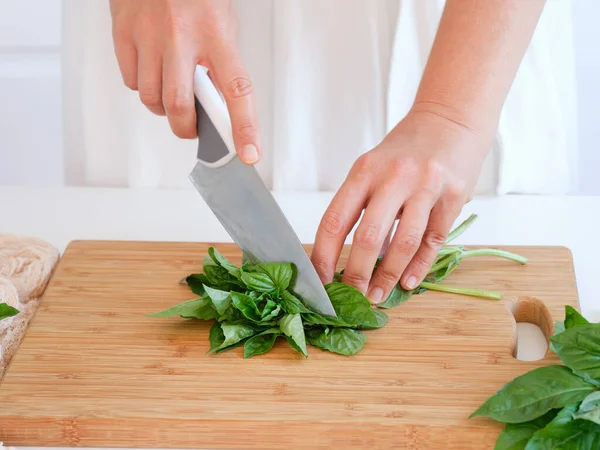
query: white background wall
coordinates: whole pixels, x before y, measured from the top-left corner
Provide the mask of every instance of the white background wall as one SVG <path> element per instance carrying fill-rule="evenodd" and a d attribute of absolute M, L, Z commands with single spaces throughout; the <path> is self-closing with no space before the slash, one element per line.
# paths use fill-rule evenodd
<path fill-rule="evenodd" d="M 0 184 L 56 185 L 63 184 L 62 149 L 60 54 L 61 28 L 61 0 L 0 0 Z M 578 110 L 580 155 L 579 194 L 589 194 L 600 195 L 600 177 L 596 173 L 600 167 L 600 152 L 597 147 L 600 140 L 600 118 L 598 112 L 600 105 L 600 0 L 572 0 L 575 36 L 579 106 Z"/>

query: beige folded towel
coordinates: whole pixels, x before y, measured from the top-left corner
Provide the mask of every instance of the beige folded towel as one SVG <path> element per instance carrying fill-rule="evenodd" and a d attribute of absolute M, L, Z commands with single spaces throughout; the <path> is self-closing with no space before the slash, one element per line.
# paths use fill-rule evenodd
<path fill-rule="evenodd" d="M 0 233 L 0 303 L 7 303 L 21 311 L 16 316 L 0 321 L 0 381 L 3 377 L 6 369 L 9 365 L 39 305 L 39 298 L 43 293 L 59 258 L 59 251 L 49 243 L 37 238 Z"/>

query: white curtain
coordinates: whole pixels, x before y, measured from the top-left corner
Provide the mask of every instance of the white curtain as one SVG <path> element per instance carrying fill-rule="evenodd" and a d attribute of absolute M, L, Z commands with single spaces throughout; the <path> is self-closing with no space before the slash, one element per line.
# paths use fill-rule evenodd
<path fill-rule="evenodd" d="M 444 6 L 444 0 L 237 0 L 235 4 L 240 21 L 240 48 L 255 84 L 264 149 L 258 168 L 267 186 L 275 190 L 337 190 L 357 156 L 374 147 L 407 111 L 413 98 Z M 108 0 L 63 0 L 63 59 L 66 174 L 68 184 L 111 186 L 191 188 L 187 176 L 194 163 L 196 141 L 179 140 L 172 134 L 165 118 L 152 115 L 140 102 L 136 93 L 124 88 L 113 51 Z M 485 164 L 477 189 L 478 194 L 533 193 L 567 193 L 574 179 L 577 154 L 573 52 L 569 0 L 549 0 L 503 110 L 496 141 Z"/>

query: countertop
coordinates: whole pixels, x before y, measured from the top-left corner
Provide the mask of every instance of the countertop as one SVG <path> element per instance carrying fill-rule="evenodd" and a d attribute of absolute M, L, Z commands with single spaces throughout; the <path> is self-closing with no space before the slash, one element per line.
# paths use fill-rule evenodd
<path fill-rule="evenodd" d="M 230 238 L 198 194 L 193 190 L 128 189 L 108 188 L 50 188 L 0 187 L 0 231 L 38 237 L 47 240 L 62 252 L 71 240 L 84 239 L 232 242 Z M 521 196 L 477 197 L 464 208 L 458 222 L 475 212 L 479 217 L 475 223 L 456 243 L 478 245 L 559 245 L 568 247 L 573 255 L 581 309 L 584 315 L 592 321 L 600 321 L 600 297 L 596 292 L 597 268 L 596 257 L 600 252 L 598 225 L 600 221 L 600 197 L 550 196 Z M 303 243 L 313 243 L 316 228 L 334 193 L 315 193 L 277 192 L 273 194 Z M 351 233 L 346 243 L 353 241 Z"/>

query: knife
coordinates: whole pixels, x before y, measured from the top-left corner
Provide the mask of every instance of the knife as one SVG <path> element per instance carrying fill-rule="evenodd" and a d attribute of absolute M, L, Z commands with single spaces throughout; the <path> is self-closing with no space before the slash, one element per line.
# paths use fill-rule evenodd
<path fill-rule="evenodd" d="M 298 272 L 296 281 L 292 289 L 309 308 L 321 314 L 336 317 L 335 310 L 319 277 L 300 241 L 290 224 L 260 177 L 255 167 L 247 165 L 240 160 L 235 150 L 229 116 L 226 105 L 208 76 L 206 67 L 197 65 L 194 76 L 194 87 L 198 134 L 197 162 L 189 177 L 195 187 L 225 229 L 251 263 L 289 262 L 294 264 Z"/>

